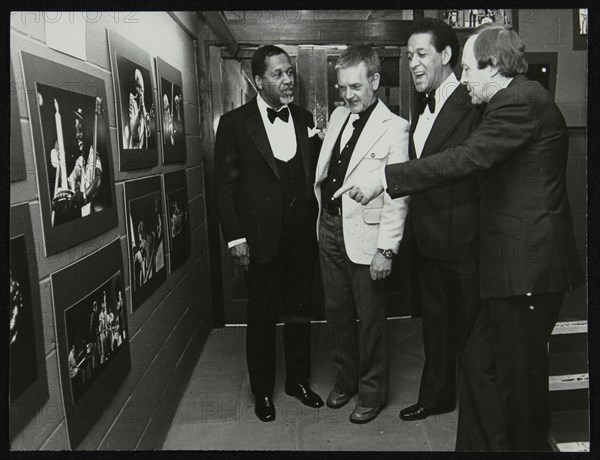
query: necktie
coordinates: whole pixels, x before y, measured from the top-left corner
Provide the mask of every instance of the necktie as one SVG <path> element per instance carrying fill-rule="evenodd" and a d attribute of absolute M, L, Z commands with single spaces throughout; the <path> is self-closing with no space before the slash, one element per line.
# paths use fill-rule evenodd
<path fill-rule="evenodd" d="M 288 107 L 285 107 L 278 111 L 277 111 L 271 108 L 267 108 L 267 114 L 269 119 L 271 123 L 275 123 L 274 122 L 276 118 L 280 118 L 282 121 L 287 123 L 289 118 L 289 111 Z"/>
<path fill-rule="evenodd" d="M 432 94 L 423 96 L 422 101 L 420 107 L 420 114 L 424 113 L 425 106 L 428 106 L 431 113 L 433 114 L 435 111 L 435 95 L 434 93 Z"/>

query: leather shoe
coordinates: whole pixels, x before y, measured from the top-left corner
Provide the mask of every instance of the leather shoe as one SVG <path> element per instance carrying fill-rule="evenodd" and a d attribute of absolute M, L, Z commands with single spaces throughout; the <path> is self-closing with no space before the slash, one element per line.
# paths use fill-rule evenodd
<path fill-rule="evenodd" d="M 401 420 L 408 421 L 412 421 L 421 420 L 426 418 L 431 415 L 441 414 L 442 413 L 450 412 L 454 409 L 433 410 L 426 408 L 417 403 L 404 409 L 400 411 L 399 416 Z"/>
<path fill-rule="evenodd" d="M 326 405 L 330 408 L 334 409 L 338 409 L 346 405 L 350 400 L 353 394 L 347 393 L 339 392 L 333 388 L 330 393 L 326 401 Z"/>
<path fill-rule="evenodd" d="M 307 382 L 298 382 L 291 385 L 286 385 L 285 389 L 285 393 L 296 398 L 305 405 L 309 407 L 316 408 L 322 407 L 324 403 L 320 396 L 313 391 L 312 391 Z"/>
<path fill-rule="evenodd" d="M 275 408 L 271 397 L 257 397 L 255 401 L 255 414 L 261 421 L 266 422 L 275 421 Z"/>
<path fill-rule="evenodd" d="M 356 406 L 350 415 L 350 422 L 357 424 L 364 424 L 369 422 L 375 419 L 379 413 L 380 409 L 379 407 L 372 407 Z"/>

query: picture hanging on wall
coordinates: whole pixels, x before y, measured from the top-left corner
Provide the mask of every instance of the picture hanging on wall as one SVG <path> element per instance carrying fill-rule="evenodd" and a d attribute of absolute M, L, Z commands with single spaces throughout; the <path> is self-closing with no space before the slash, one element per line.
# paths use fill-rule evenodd
<path fill-rule="evenodd" d="M 18 98 L 24 94 L 21 88 L 18 87 L 15 80 L 11 60 L 10 63 L 10 126 L 10 182 L 22 181 L 26 179 L 26 167 L 24 157 L 23 144 L 19 111 Z"/>
<path fill-rule="evenodd" d="M 111 145 L 106 114 L 106 93 L 104 80 L 94 76 L 25 52 L 21 52 L 29 114 L 33 136 L 46 256 L 57 253 L 100 234 L 117 225 L 117 217 Z"/>
<path fill-rule="evenodd" d="M 9 367 L 10 437 L 11 441 L 44 405 L 48 398 L 48 389 L 39 286 L 39 282 L 30 213 L 28 204 L 10 207 L 10 331 L 9 336 L 10 358 Z"/>
<path fill-rule="evenodd" d="M 51 275 L 61 382 L 68 431 L 72 449 L 78 445 L 105 409 L 130 370 L 129 335 L 127 317 L 127 306 L 125 301 L 120 240 L 117 239 L 105 247 Z"/>
<path fill-rule="evenodd" d="M 573 21 L 572 25 L 573 29 L 573 50 L 588 50 L 588 45 L 587 41 L 588 37 L 588 9 L 583 8 L 581 9 L 573 9 L 572 12 Z"/>
<path fill-rule="evenodd" d="M 182 170 L 164 174 L 164 184 L 166 200 L 167 220 L 167 232 L 169 240 L 169 249 L 170 253 L 169 257 L 171 273 L 183 264 L 187 259 L 191 251 L 191 237 L 189 217 L 189 209 L 187 191 L 186 174 L 185 170 Z"/>
<path fill-rule="evenodd" d="M 127 228 L 131 290 L 133 312 L 166 280 L 165 244 L 165 232 L 161 177 L 157 175 L 142 179 L 125 182 L 125 204 Z"/>
<path fill-rule="evenodd" d="M 182 162 L 186 161 L 186 147 L 184 113 L 182 83 L 182 75 L 180 71 L 170 65 L 160 58 L 156 57 L 157 78 L 159 85 L 159 102 L 161 114 L 161 118 L 163 150 L 163 163 Z"/>
<path fill-rule="evenodd" d="M 149 168 L 158 165 L 157 128 L 157 113 L 150 55 L 141 48 L 112 31 L 108 30 L 108 39 L 116 105 L 120 171 Z"/>

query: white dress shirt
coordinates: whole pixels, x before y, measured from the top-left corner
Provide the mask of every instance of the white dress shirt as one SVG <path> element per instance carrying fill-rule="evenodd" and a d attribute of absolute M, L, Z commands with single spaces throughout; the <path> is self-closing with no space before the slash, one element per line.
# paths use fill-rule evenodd
<path fill-rule="evenodd" d="M 257 99 L 257 103 L 272 151 L 275 158 L 285 162 L 289 161 L 293 158 L 297 150 L 297 142 L 291 110 L 287 123 L 277 117 L 272 124 L 269 119 L 267 109 L 271 107 L 258 94 Z M 239 244 L 246 242 L 246 238 L 241 238 L 227 243 L 229 249 Z M 284 105 L 277 112 L 285 108 L 289 110 L 288 106 Z"/>
<path fill-rule="evenodd" d="M 445 103 L 460 84 L 454 73 L 451 73 L 435 91 L 435 110 L 433 114 L 427 105 L 423 112 L 419 117 L 413 135 L 413 139 L 416 157 L 420 158 L 424 146 L 434 124 Z"/>

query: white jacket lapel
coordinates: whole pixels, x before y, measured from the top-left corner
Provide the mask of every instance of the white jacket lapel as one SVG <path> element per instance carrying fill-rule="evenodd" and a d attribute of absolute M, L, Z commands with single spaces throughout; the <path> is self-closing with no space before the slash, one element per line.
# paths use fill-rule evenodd
<path fill-rule="evenodd" d="M 369 152 L 369 150 L 381 137 L 387 130 L 387 125 L 385 122 L 391 118 L 389 110 L 382 101 L 379 101 L 365 125 L 352 154 L 346 174 L 345 179 L 347 178 L 352 171 Z"/>
<path fill-rule="evenodd" d="M 325 178 L 331 158 L 334 146 L 346 119 L 349 115 L 349 110 L 344 107 L 338 110 L 339 116 L 331 118 L 323 144 L 320 152 L 316 174 L 316 182 L 319 183 Z"/>

